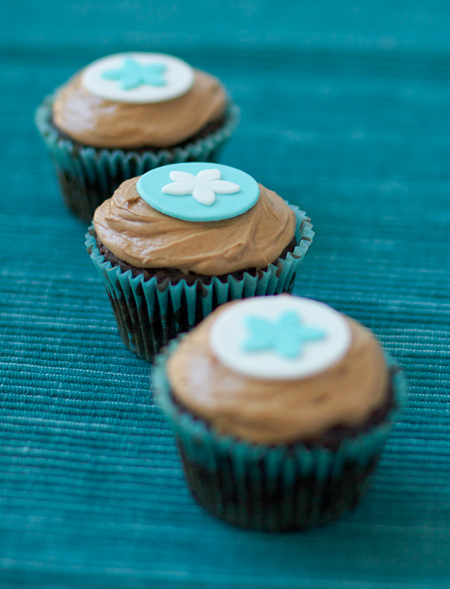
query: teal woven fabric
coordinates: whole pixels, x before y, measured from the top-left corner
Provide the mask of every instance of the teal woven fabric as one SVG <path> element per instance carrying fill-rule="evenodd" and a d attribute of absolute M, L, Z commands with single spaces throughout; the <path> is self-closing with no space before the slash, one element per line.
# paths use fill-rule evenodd
<path fill-rule="evenodd" d="M 128 1 L 65 2 L 1 2 L 0 15 L 0 167 L 2 192 L 0 198 L 0 588 L 75 589 L 208 588 L 433 588 L 450 586 L 450 343 L 450 286 L 449 282 L 450 232 L 450 10 L 447 3 L 408 0 L 365 2 L 247 0 L 183 2 Z M 208 516 L 189 496 L 169 429 L 153 400 L 149 384 L 150 366 L 128 353 L 119 338 L 106 293 L 84 248 L 85 227 L 64 210 L 48 157 L 33 124 L 33 111 L 41 99 L 88 61 L 127 48 L 171 52 L 221 77 L 242 107 L 242 124 L 224 153 L 223 163 L 240 167 L 312 215 L 317 235 L 304 263 L 294 292 L 323 300 L 370 326 L 404 369 L 410 384 L 410 403 L 389 438 L 370 489 L 358 508 L 335 524 L 303 534 L 271 535 L 236 530 Z"/>

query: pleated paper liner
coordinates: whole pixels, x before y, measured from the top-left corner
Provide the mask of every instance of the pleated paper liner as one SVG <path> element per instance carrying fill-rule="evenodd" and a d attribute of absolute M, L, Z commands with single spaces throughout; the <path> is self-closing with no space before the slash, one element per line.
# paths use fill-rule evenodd
<path fill-rule="evenodd" d="M 275 445 L 253 444 L 228 436 L 220 436 L 203 420 L 194 416 L 174 401 L 166 370 L 167 359 L 180 343 L 175 339 L 157 358 L 153 372 L 153 382 L 156 398 L 175 434 L 189 488 L 198 503 L 210 513 L 228 523 L 248 529 L 276 532 L 295 530 L 306 530 L 335 520 L 348 510 L 355 507 L 367 486 L 369 476 L 375 468 L 384 442 L 394 420 L 406 397 L 406 383 L 396 364 L 387 356 L 394 405 L 383 422 L 356 436 L 345 438 L 334 450 L 321 446 L 308 446 L 302 443 Z"/>

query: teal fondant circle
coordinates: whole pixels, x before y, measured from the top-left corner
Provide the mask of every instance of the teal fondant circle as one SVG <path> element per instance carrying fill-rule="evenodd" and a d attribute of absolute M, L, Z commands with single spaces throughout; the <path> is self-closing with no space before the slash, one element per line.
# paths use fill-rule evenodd
<path fill-rule="evenodd" d="M 138 193 L 144 201 L 157 210 L 171 217 L 189 221 L 198 222 L 217 221 L 235 217 L 244 213 L 255 205 L 259 197 L 259 187 L 256 181 L 248 174 L 238 169 L 229 166 L 213 163 L 192 162 L 168 165 L 156 168 L 144 174 L 138 181 L 136 186 Z M 192 194 L 174 195 L 164 193 L 163 188 L 173 182 L 170 177 L 170 172 L 186 172 L 195 176 L 203 170 L 219 170 L 221 175 L 220 181 L 232 183 L 239 186 L 239 190 L 231 194 L 215 194 L 215 200 L 211 205 L 202 204 L 196 200 Z"/>

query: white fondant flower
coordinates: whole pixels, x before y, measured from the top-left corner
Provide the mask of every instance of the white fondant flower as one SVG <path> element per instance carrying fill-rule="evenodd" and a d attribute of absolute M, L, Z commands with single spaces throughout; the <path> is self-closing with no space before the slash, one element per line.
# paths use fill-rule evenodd
<path fill-rule="evenodd" d="M 240 186 L 232 182 L 221 180 L 221 172 L 217 169 L 206 169 L 201 171 L 195 176 L 191 173 L 180 171 L 172 171 L 169 176 L 173 183 L 165 185 L 162 189 L 163 193 L 177 196 L 192 195 L 195 200 L 201 204 L 209 206 L 215 202 L 216 198 L 216 194 L 233 194 L 240 191 Z"/>

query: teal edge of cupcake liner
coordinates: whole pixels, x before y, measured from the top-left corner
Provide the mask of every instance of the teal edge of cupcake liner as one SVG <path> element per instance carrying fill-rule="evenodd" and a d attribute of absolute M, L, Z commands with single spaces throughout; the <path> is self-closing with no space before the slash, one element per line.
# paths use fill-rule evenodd
<path fill-rule="evenodd" d="M 115 312 L 120 334 L 126 346 L 136 354 L 149 360 L 172 338 L 182 331 L 186 331 L 198 323 L 218 306 L 229 301 L 256 296 L 278 294 L 284 292 L 292 292 L 296 271 L 309 248 L 314 235 L 309 218 L 294 205 L 287 204 L 295 212 L 297 224 L 295 234 L 298 245 L 282 259 L 268 265 L 267 269 L 258 271 L 256 277 L 246 272 L 240 280 L 230 274 L 225 282 L 213 276 L 209 285 L 204 283 L 199 279 L 189 286 L 184 279 L 173 285 L 169 283 L 158 284 L 156 277 L 146 280 L 140 275 L 133 277 L 131 270 L 123 272 L 119 266 L 114 266 L 101 255 L 96 243 L 94 227 L 91 226 L 86 236 L 86 246 L 92 260 L 103 281 Z M 149 331 L 154 331 L 155 342 L 141 343 L 152 335 Z"/>
<path fill-rule="evenodd" d="M 395 406 L 382 424 L 375 426 L 369 431 L 343 441 L 336 452 L 322 447 L 314 448 L 308 447 L 301 443 L 277 446 L 262 444 L 253 444 L 228 436 L 220 436 L 204 421 L 193 416 L 187 411 L 183 410 L 173 401 L 171 389 L 166 370 L 167 361 L 185 335 L 184 333 L 170 343 L 156 358 L 152 379 L 156 398 L 169 423 L 185 450 L 190 460 L 202 464 L 210 470 L 216 470 L 218 457 L 227 455 L 232 457 L 234 472 L 244 474 L 248 463 L 263 460 L 266 473 L 278 476 L 278 469 L 282 464 L 284 481 L 291 481 L 299 471 L 305 477 L 312 475 L 322 481 L 331 476 L 337 476 L 341 471 L 346 461 L 353 460 L 364 466 L 373 456 L 378 455 L 396 417 L 405 404 L 407 392 L 406 380 L 393 359 L 385 352 L 388 369 L 392 372 L 392 378 Z"/>
<path fill-rule="evenodd" d="M 181 336 L 175 340 L 157 357 L 153 373 L 153 386 L 156 398 L 176 437 L 188 485 L 194 498 L 209 512 L 227 523 L 248 529 L 273 532 L 305 530 L 336 520 L 346 511 L 355 507 L 367 487 L 368 479 L 375 467 L 385 439 L 398 412 L 404 404 L 406 397 L 406 383 L 393 360 L 386 354 L 386 359 L 391 376 L 395 405 L 383 423 L 356 437 L 344 440 L 335 451 L 322 447 L 309 447 L 302 443 L 278 445 L 254 444 L 228 436 L 220 436 L 204 421 L 184 410 L 174 401 L 166 370 L 167 360 L 179 343 Z"/>
<path fill-rule="evenodd" d="M 52 105 L 56 93 L 45 98 L 36 111 L 35 122 L 49 152 L 56 169 L 65 202 L 72 212 L 87 222 L 91 221 L 95 210 L 105 199 L 110 197 L 122 181 L 142 174 L 154 168 L 169 164 L 191 161 L 216 161 L 225 142 L 231 137 L 239 122 L 239 109 L 230 99 L 225 115 L 225 122 L 221 127 L 206 137 L 197 140 L 182 147 L 137 152 L 132 149 L 113 149 L 82 146 L 62 135 L 52 124 Z"/>

